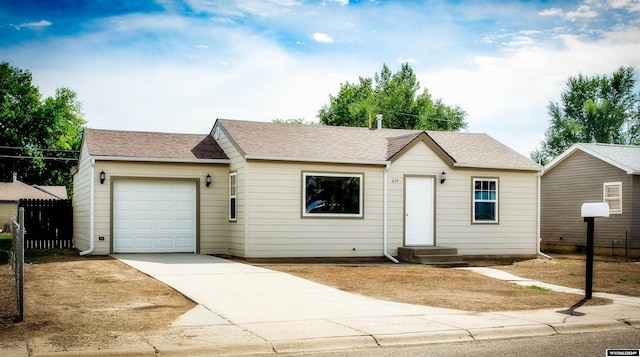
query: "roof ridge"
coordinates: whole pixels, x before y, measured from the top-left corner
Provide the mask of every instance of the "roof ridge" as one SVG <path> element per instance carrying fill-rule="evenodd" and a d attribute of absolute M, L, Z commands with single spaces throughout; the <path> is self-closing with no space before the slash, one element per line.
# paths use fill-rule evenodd
<path fill-rule="evenodd" d="M 126 130 L 103 129 L 90 128 L 86 127 L 82 130 L 97 131 L 103 132 L 122 133 L 134 133 L 139 134 L 174 135 L 192 135 L 194 136 L 199 135 L 206 136 L 210 134 L 209 132 L 205 133 L 173 133 L 169 132 L 151 131 Z"/>

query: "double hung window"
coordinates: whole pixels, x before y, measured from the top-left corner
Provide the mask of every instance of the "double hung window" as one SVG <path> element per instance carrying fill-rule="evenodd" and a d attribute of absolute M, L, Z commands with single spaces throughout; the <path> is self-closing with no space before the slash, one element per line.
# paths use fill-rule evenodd
<path fill-rule="evenodd" d="M 498 179 L 478 178 L 473 178 L 473 189 L 472 222 L 475 223 L 498 223 Z"/>
<path fill-rule="evenodd" d="M 609 214 L 622 214 L 622 182 L 605 182 L 603 185 L 603 202 L 608 203 L 609 207 Z"/>

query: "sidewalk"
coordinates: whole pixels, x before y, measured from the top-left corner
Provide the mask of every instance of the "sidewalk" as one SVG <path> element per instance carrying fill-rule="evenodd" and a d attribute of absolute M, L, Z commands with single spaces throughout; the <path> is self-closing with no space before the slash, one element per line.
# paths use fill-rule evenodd
<path fill-rule="evenodd" d="M 287 274 L 205 255 L 183 254 L 161 254 L 155 255 L 137 254 L 133 255 L 113 255 L 119 260 L 173 287 L 198 304 L 193 310 L 189 311 L 160 333 L 138 336 L 140 341 L 127 350 L 88 351 L 90 355 L 195 356 L 248 354 L 255 355 L 273 355 L 277 353 L 408 345 L 528 337 L 603 331 L 622 331 L 640 328 L 640 298 L 606 295 L 614 301 L 612 305 L 594 306 L 583 306 L 563 311 L 556 309 L 478 313 L 383 301 L 348 293 Z M 520 278 L 494 269 L 484 268 L 464 268 L 497 278 L 525 285 L 535 285 L 558 289 L 564 288 Z M 64 352 L 55 356 L 80 356 L 81 352 Z M 16 356 L 26 356 L 26 348 L 13 351 Z M 51 355 L 46 351 L 32 351 L 32 356 Z M 580 290 L 570 289 L 572 293 L 583 294 Z"/>

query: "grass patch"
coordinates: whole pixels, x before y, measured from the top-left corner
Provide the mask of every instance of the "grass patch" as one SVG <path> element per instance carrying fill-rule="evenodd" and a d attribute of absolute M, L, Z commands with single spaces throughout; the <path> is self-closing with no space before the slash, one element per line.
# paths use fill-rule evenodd
<path fill-rule="evenodd" d="M 518 289 L 529 289 L 542 292 L 547 292 L 551 291 L 551 289 L 534 285 L 520 285 L 515 283 L 511 283 Z"/>

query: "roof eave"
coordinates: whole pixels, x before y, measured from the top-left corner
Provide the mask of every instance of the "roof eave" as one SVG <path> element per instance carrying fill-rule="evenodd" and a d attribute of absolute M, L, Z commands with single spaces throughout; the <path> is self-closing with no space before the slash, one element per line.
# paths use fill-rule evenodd
<path fill-rule="evenodd" d="M 538 172 L 542 171 L 542 167 L 536 168 L 528 166 L 510 166 L 488 165 L 470 164 L 462 162 L 454 163 L 453 166 L 459 168 L 482 169 L 506 170 L 519 171 L 529 171 Z"/>
<path fill-rule="evenodd" d="M 339 164 L 367 165 L 387 166 L 388 161 L 384 160 L 362 160 L 352 159 L 348 160 L 332 159 L 313 158 L 291 157 L 273 156 L 263 155 L 245 155 L 245 160 L 252 160 L 275 161 L 302 162 L 324 163 Z"/>
<path fill-rule="evenodd" d="M 134 162 L 145 162 L 168 163 L 180 163 L 203 164 L 228 164 L 231 162 L 230 159 L 202 159 L 174 158 L 165 158 L 143 157 L 131 157 L 119 156 L 97 155 L 91 155 L 91 157 L 97 161 L 111 161 Z"/>

